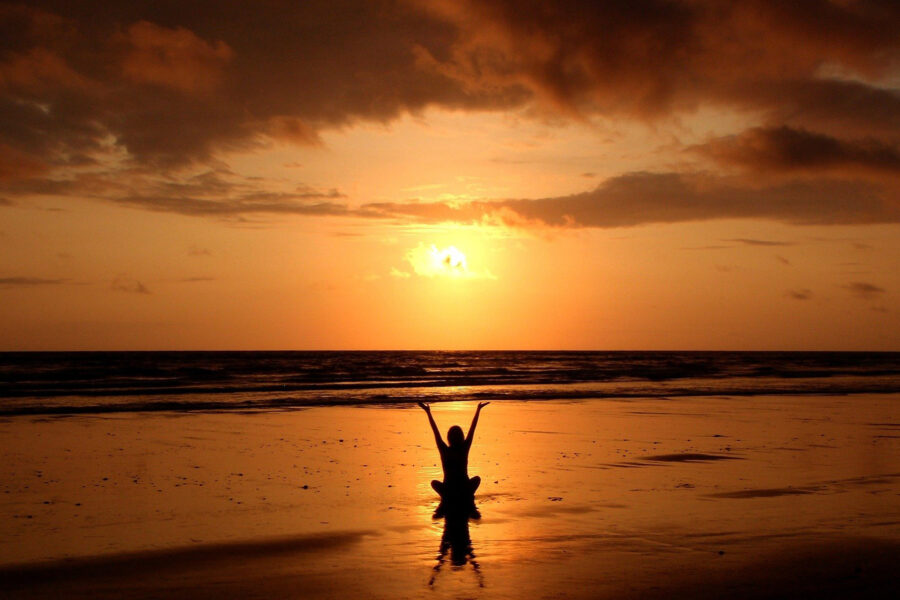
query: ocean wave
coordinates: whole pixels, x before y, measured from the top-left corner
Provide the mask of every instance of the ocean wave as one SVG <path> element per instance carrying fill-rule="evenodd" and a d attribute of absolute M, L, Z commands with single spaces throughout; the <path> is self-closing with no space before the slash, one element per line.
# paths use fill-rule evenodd
<path fill-rule="evenodd" d="M 621 401 L 698 396 L 734 397 L 792 395 L 844 395 L 866 393 L 900 393 L 900 377 L 831 376 L 826 378 L 789 378 L 681 379 L 673 381 L 645 381 L 501 385 L 449 386 L 361 386 L 306 389 L 287 392 L 268 388 L 259 390 L 216 388 L 214 392 L 157 394 L 145 391 L 139 395 L 120 394 L 7 398 L 0 402 L 0 416 L 102 414 L 106 413 L 289 410 L 326 406 L 375 405 L 413 405 L 419 401 L 431 402 L 522 401 L 577 401 L 591 399 Z"/>

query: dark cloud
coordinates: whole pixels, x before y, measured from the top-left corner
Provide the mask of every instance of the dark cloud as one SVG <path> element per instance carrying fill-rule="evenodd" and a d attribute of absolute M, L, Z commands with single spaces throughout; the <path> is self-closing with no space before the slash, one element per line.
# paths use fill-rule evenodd
<path fill-rule="evenodd" d="M 69 280 L 63 279 L 54 279 L 23 276 L 19 276 L 15 277 L 8 277 L 0 278 L 0 287 L 6 288 L 11 287 L 26 287 L 52 285 L 57 285 L 66 283 Z"/>
<path fill-rule="evenodd" d="M 497 222 L 513 225 L 539 225 L 559 227 L 589 227 L 608 228 L 714 219 L 747 218 L 771 220 L 794 224 L 863 224 L 900 222 L 900 205 L 890 199 L 885 190 L 867 183 L 825 180 L 807 180 L 753 188 L 745 182 L 703 175 L 639 172 L 609 179 L 592 191 L 561 197 L 525 200 L 480 201 L 462 205 L 443 203 L 375 203 L 362 206 L 361 214 L 435 222 L 445 221 L 490 223 Z M 738 240 L 748 244 L 752 240 Z"/>
<path fill-rule="evenodd" d="M 900 172 L 900 92 L 890 82 L 900 63 L 900 4 L 888 1 L 833 2 L 826 0 L 807 0 L 789 3 L 759 0 L 731 3 L 695 1 L 642 0 L 527 2 L 507 0 L 429 1 L 430 10 L 457 25 L 459 34 L 448 56 L 434 59 L 442 71 L 472 87 L 522 85 L 545 107 L 580 116 L 600 114 L 653 121 L 706 106 L 749 111 L 765 125 L 732 138 L 716 140 L 698 149 L 720 163 L 776 174 L 832 173 L 894 177 Z"/>
<path fill-rule="evenodd" d="M 851 282 L 842 286 L 840 286 L 856 296 L 865 299 L 872 299 L 886 293 L 885 289 L 877 285 L 866 282 Z"/>
<path fill-rule="evenodd" d="M 0 185 L 6 182 L 20 180 L 42 175 L 47 172 L 47 167 L 41 160 L 22 151 L 0 142 Z M 10 202 L 0 198 L 0 205 Z M 4 120 L 0 115 L 0 124 Z M 2 105 L 2 100 L 0 100 L 0 105 Z"/>
<path fill-rule="evenodd" d="M 808 300 L 812 298 L 813 294 L 811 290 L 807 289 L 799 289 L 795 290 L 788 290 L 785 294 L 787 297 L 796 300 Z"/>
<path fill-rule="evenodd" d="M 132 83 L 168 88 L 187 93 L 211 93 L 221 86 L 225 68 L 234 56 L 233 50 L 223 41 L 208 42 L 200 38 L 191 31 L 182 27 L 168 28 L 145 21 L 137 21 L 116 37 L 125 49 L 121 57 L 121 76 Z"/>
<path fill-rule="evenodd" d="M 115 291 L 145 295 L 151 294 L 150 290 L 141 282 L 127 275 L 118 275 L 111 281 L 111 289 Z"/>
<path fill-rule="evenodd" d="M 882 173 L 900 175 L 900 146 L 875 139 L 845 140 L 804 130 L 783 126 L 775 128 L 754 128 L 739 135 L 717 139 L 695 149 L 720 162 L 765 172 L 834 170 L 854 173 L 863 172 Z"/>
<path fill-rule="evenodd" d="M 213 253 L 207 248 L 195 245 L 191 245 L 188 249 L 188 255 L 197 257 L 202 256 L 209 256 Z"/>
<path fill-rule="evenodd" d="M 776 255 L 776 260 L 780 263 L 786 266 L 790 266 L 792 265 L 791 261 L 787 258 L 781 255 Z"/>
<path fill-rule="evenodd" d="M 451 78 L 420 66 L 422 52 L 431 49 L 441 55 L 455 37 L 452 25 L 426 15 L 406 2 L 317 1 L 297 3 L 249 3 L 225 0 L 192 3 L 189 8 L 177 2 L 81 3 L 37 2 L 32 5 L 5 5 L 0 14 L 0 34 L 4 34 L 0 64 L 3 141 L 32 157 L 45 157 L 52 164 L 89 159 L 109 139 L 142 164 L 173 167 L 209 158 L 215 151 L 255 147 L 269 137 L 304 144 L 317 143 L 319 128 L 344 125 L 359 119 L 385 121 L 432 104 L 462 108 L 499 108 L 522 104 L 528 94 L 508 90 L 470 91 Z"/>
<path fill-rule="evenodd" d="M 598 112 L 652 118 L 710 103 L 764 111 L 771 119 L 801 123 L 854 123 L 868 129 L 900 126 L 900 96 L 870 83 L 891 73 L 900 47 L 896 32 L 900 23 L 900 7 L 891 1 L 834 2 L 815 0 L 788 3 L 758 0 L 736 3 L 657 0 L 613 0 L 601 3 L 588 0 L 564 0 L 552 3 L 515 0 L 445 0 L 422 2 L 435 14 L 456 24 L 459 35 L 447 56 L 434 58 L 443 71 L 472 86 L 523 85 L 538 97 L 575 112 Z M 857 74 L 856 81 L 827 75 L 822 66 Z"/>
<path fill-rule="evenodd" d="M 485 216 L 528 223 L 607 227 L 697 219 L 747 217 L 806 223 L 896 222 L 896 189 L 885 191 L 883 182 L 796 180 L 762 189 L 757 184 L 715 182 L 708 190 L 692 174 L 631 174 L 611 179 L 590 193 L 539 200 L 484 201 L 461 209 L 445 205 L 370 205 L 360 214 L 325 192 L 290 192 L 243 188 L 214 179 L 185 181 L 184 169 L 211 164 L 221 152 L 261 149 L 274 140 L 319 145 L 321 130 L 366 121 L 384 122 L 432 106 L 464 110 L 533 109 L 528 112 L 583 119 L 598 115 L 653 121 L 709 107 L 751 111 L 764 125 L 732 138 L 714 140 L 698 149 L 717 162 L 778 174 L 864 174 L 871 179 L 897 175 L 900 132 L 900 93 L 886 84 L 900 63 L 900 4 L 892 0 L 827 0 L 722 2 L 698 0 L 515 0 L 323 0 L 289 3 L 228 0 L 115 2 L 49 0 L 0 6 L 0 191 L 7 197 L 24 194 L 79 194 L 152 210 L 214 216 L 256 213 L 320 215 L 358 214 L 426 219 L 469 220 Z M 174 181 L 134 184 L 129 170 L 171 174 Z M 98 175 L 112 156 L 128 168 Z M 72 175 L 74 167 L 92 167 L 92 174 Z"/>
<path fill-rule="evenodd" d="M 807 80 L 773 81 L 745 84 L 738 94 L 748 108 L 767 111 L 770 127 L 782 124 L 797 128 L 810 128 L 834 135 L 882 135 L 895 136 L 900 129 L 900 93 L 892 89 L 887 89 L 856 81 L 830 80 L 813 77 Z"/>
<path fill-rule="evenodd" d="M 48 1 L 6 6 L 0 12 L 3 58 L 0 64 L 5 140 L 18 150 L 55 161 L 85 160 L 108 135 L 138 159 L 163 165 L 207 157 L 216 149 L 254 145 L 262 135 L 315 144 L 318 129 L 363 119 L 382 121 L 432 105 L 455 108 L 496 109 L 525 105 L 536 100 L 569 112 L 620 114 L 649 118 L 710 103 L 761 109 L 778 121 L 836 123 L 848 121 L 878 132 L 900 128 L 900 95 L 871 83 L 894 69 L 899 50 L 900 9 L 895 2 L 753 1 L 729 4 L 691 0 L 563 0 L 556 2 L 498 0 L 314 1 L 285 4 L 220 0 L 183 3 L 165 1 L 116 3 Z M 823 76 L 822 65 L 857 74 L 854 80 Z"/>

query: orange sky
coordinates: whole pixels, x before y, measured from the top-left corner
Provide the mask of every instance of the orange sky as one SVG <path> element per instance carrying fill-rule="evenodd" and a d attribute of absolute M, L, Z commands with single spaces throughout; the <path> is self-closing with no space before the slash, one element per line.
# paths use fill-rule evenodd
<path fill-rule="evenodd" d="M 0 4 L 0 350 L 74 349 L 900 349 L 900 7 L 876 1 L 746 2 L 730 7 L 710 2 L 435 2 L 391 0 L 383 2 L 201 2 L 189 9 L 170 2 Z"/>

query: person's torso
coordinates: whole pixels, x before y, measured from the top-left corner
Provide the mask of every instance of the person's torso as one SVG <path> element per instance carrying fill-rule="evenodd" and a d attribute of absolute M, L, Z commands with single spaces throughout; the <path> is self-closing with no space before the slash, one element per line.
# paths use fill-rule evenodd
<path fill-rule="evenodd" d="M 448 445 L 441 455 L 442 465 L 444 473 L 444 482 L 463 482 L 468 481 L 467 467 L 468 457 L 468 448 L 454 448 Z"/>

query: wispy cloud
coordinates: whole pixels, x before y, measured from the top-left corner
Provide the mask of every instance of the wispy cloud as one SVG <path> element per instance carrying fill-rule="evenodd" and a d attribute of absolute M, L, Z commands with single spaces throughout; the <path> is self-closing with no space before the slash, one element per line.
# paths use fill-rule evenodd
<path fill-rule="evenodd" d="M 794 290 L 789 290 L 784 294 L 789 298 L 796 300 L 808 300 L 812 298 L 813 294 L 811 290 L 807 289 L 798 289 Z"/>
<path fill-rule="evenodd" d="M 308 202 L 311 196 L 286 193 L 261 193 L 231 198 L 209 199 L 182 196 L 144 195 L 135 195 L 112 198 L 117 203 L 160 212 L 171 212 L 189 216 L 215 216 L 222 217 L 252 214 L 285 214 L 315 216 L 345 216 L 348 212 L 346 205 L 332 202 Z M 318 197 L 323 198 L 341 197 L 336 194 L 327 193 Z"/>
<path fill-rule="evenodd" d="M 733 242 L 751 246 L 789 246 L 794 244 L 788 242 L 756 239 L 744 238 L 735 238 L 724 240 L 723 241 Z"/>
<path fill-rule="evenodd" d="M 885 289 L 872 283 L 864 282 L 850 282 L 850 283 L 840 286 L 860 298 L 869 300 L 880 296 L 886 293 Z"/>
<path fill-rule="evenodd" d="M 178 176 L 130 170 L 117 175 L 85 174 L 61 180 L 37 180 L 10 184 L 18 193 L 86 197 L 147 210 L 199 217 L 239 219 L 263 215 L 366 218 L 421 223 L 456 223 L 527 228 L 610 228 L 719 219 L 760 219 L 792 224 L 867 224 L 900 222 L 900 206 L 890 200 L 900 189 L 858 180 L 809 179 L 767 184 L 736 177 L 718 176 L 706 173 L 635 172 L 609 178 L 590 191 L 563 196 L 528 199 L 484 199 L 467 202 L 376 202 L 353 206 L 342 192 L 335 189 L 320 190 L 301 185 L 290 191 L 275 191 L 255 178 L 240 176 L 225 168 Z M 736 238 L 724 241 L 756 246 L 790 246 L 791 242 L 744 238 Z"/>
<path fill-rule="evenodd" d="M 127 168 L 100 173 L 94 172 L 78 172 L 66 178 L 20 181 L 8 184 L 9 189 L 21 195 L 49 195 L 95 199 L 157 212 L 168 212 L 197 217 L 235 217 L 264 214 L 287 214 L 317 216 L 342 216 L 350 214 L 342 193 L 335 189 L 319 190 L 298 184 L 292 191 L 280 191 L 271 189 L 268 183 L 257 178 L 239 175 L 223 167 L 196 172 L 176 173 Z"/>
<path fill-rule="evenodd" d="M 68 279 L 31 277 L 27 276 L 15 276 L 13 277 L 6 277 L 0 278 L 0 287 L 28 287 L 54 285 L 60 285 L 68 282 Z"/>
<path fill-rule="evenodd" d="M 123 275 L 117 275 L 112 281 L 110 286 L 112 290 L 119 292 L 131 293 L 145 295 L 151 294 L 150 290 L 141 282 L 127 275 L 121 274 Z"/>

